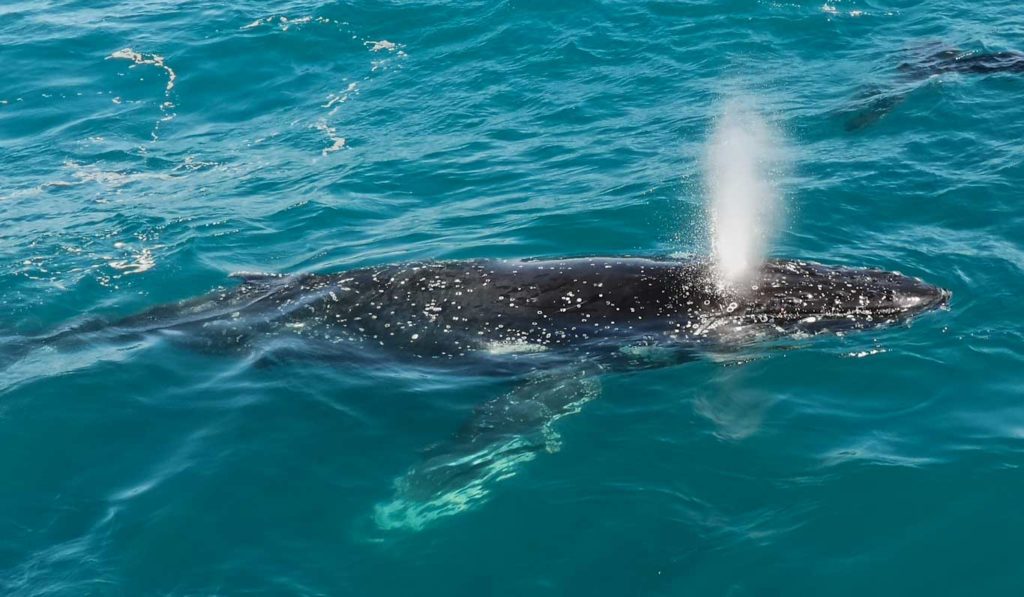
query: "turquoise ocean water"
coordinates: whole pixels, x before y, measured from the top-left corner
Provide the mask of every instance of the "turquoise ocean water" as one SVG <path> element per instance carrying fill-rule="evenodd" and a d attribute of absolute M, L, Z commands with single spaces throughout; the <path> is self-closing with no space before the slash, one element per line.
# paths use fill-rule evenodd
<path fill-rule="evenodd" d="M 156 0 L 7 0 L 0 5 L 0 331 L 6 342 L 93 316 L 119 316 L 228 285 L 231 271 L 321 272 L 416 259 L 704 252 L 702 161 L 713 122 L 730 98 L 742 97 L 780 132 L 787 166 L 775 176 L 786 205 L 773 255 L 900 270 L 953 290 L 952 307 L 899 328 L 797 342 L 741 362 L 718 358 L 601 378 L 601 397 L 556 425 L 562 449 L 529 462 L 475 507 L 417 530 L 381 529 L 373 513 L 425 447 L 447 438 L 477 405 L 508 390 L 510 381 L 390 368 L 386 373 L 298 359 L 265 367 L 246 358 L 200 354 L 161 342 L 33 355 L 0 371 L 0 594 L 15 595 L 1012 595 L 1024 592 L 1024 324 L 1019 305 L 1024 289 L 1024 75 L 945 74 L 911 81 L 896 67 L 938 47 L 986 53 L 1024 48 L 1024 9 L 1010 1 L 771 1 L 211 2 Z M 900 100 L 855 131 L 846 124 L 878 94 Z"/>

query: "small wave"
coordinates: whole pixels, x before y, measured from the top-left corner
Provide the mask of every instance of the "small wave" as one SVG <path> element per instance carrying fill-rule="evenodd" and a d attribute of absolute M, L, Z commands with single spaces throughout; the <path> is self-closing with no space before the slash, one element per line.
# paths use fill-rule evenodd
<path fill-rule="evenodd" d="M 912 455 L 900 452 L 903 443 L 893 438 L 879 436 L 861 441 L 848 446 L 838 448 L 820 455 L 822 466 L 828 468 L 854 463 L 877 466 L 889 466 L 909 468 L 919 468 L 938 463 L 940 459 L 933 457 Z"/>
<path fill-rule="evenodd" d="M 122 242 L 118 242 L 114 244 L 114 248 L 128 253 L 128 257 L 124 259 L 108 259 L 109 266 L 126 274 L 136 274 L 143 273 L 151 269 L 157 264 L 151 248 L 134 249 Z"/>
<path fill-rule="evenodd" d="M 276 25 L 281 31 L 287 31 L 292 28 L 312 23 L 341 25 L 346 23 L 324 17 L 319 17 L 305 16 L 292 18 L 284 15 L 273 15 L 257 19 L 239 28 L 242 30 L 250 30 L 265 26 L 272 26 Z"/>
<path fill-rule="evenodd" d="M 93 183 L 102 185 L 115 190 L 128 184 L 143 180 L 169 180 L 174 177 L 166 173 L 154 172 L 124 172 L 109 170 L 104 170 L 94 165 L 86 165 L 70 159 L 64 161 L 63 166 L 69 171 L 76 181 L 51 181 L 43 184 L 42 188 L 72 186 L 78 184 Z"/>

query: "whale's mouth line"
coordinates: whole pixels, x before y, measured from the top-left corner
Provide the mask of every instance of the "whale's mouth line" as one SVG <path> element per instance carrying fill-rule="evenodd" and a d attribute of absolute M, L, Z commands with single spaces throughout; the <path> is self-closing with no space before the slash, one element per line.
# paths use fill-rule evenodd
<path fill-rule="evenodd" d="M 758 317 L 764 315 L 770 318 L 787 319 L 798 317 L 844 317 L 852 315 L 859 316 L 871 315 L 878 316 L 890 315 L 901 316 L 909 316 L 929 310 L 939 308 L 948 309 L 952 294 L 949 290 L 937 289 L 937 293 L 933 296 L 926 297 L 916 296 L 902 298 L 897 306 L 857 306 L 846 309 L 841 308 L 824 310 L 811 308 L 803 309 L 796 305 L 792 309 L 778 310 L 749 310 L 737 309 L 735 313 L 727 312 L 719 317 L 725 318 L 736 317 Z"/>

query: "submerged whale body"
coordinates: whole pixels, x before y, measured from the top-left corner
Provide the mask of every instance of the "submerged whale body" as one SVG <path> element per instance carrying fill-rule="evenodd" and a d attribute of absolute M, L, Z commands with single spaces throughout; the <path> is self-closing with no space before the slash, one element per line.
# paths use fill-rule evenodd
<path fill-rule="evenodd" d="M 951 72 L 972 74 L 1015 73 L 1024 73 L 1024 53 L 1013 51 L 1006 51 L 986 53 L 979 53 L 948 48 L 934 52 L 922 60 L 901 63 L 898 67 L 900 71 L 917 76 L 928 76 Z"/>
<path fill-rule="evenodd" d="M 1015 51 L 1005 51 L 984 53 L 965 51 L 953 48 L 936 49 L 932 49 L 910 60 L 902 61 L 896 68 L 905 82 L 890 89 L 871 87 L 862 92 L 853 109 L 849 110 L 844 127 L 848 131 L 856 131 L 877 122 L 902 102 L 925 81 L 934 76 L 951 73 L 985 75 L 1004 73 L 1011 74 L 1024 74 L 1024 53 Z"/>
<path fill-rule="evenodd" d="M 488 373 L 513 373 L 519 384 L 504 395 L 482 404 L 451 440 L 429 452 L 423 461 L 397 480 L 395 498 L 377 506 L 376 519 L 381 528 L 418 528 L 435 518 L 463 510 L 485 497 L 491 482 L 513 475 L 519 464 L 559 445 L 551 424 L 599 394 L 598 373 L 611 369 L 664 366 L 689 360 L 702 350 L 720 350 L 768 339 L 854 330 L 896 324 L 948 303 L 949 292 L 912 277 L 879 270 L 828 266 L 804 261 L 769 260 L 744 288 L 724 288 L 717 282 L 709 262 L 660 259 L 595 257 L 551 260 L 478 260 L 387 265 L 331 274 L 266 275 L 240 274 L 241 284 L 213 294 L 153 309 L 112 323 L 95 322 L 36 340 L 57 348 L 118 338 L 159 337 L 211 352 L 280 351 L 371 362 L 411 362 Z"/>

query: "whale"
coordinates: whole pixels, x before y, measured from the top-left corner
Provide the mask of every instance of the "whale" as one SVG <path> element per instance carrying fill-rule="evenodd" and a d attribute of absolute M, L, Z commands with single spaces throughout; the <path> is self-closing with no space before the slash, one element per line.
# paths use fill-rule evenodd
<path fill-rule="evenodd" d="M 990 74 L 1001 73 L 1020 74 L 1024 73 L 1024 53 L 1017 51 L 979 52 L 968 51 L 952 48 L 944 48 L 929 54 L 924 60 L 901 62 L 897 68 L 902 72 L 919 77 L 952 72 L 970 74 Z"/>
<path fill-rule="evenodd" d="M 866 87 L 858 96 L 852 108 L 844 112 L 846 116 L 844 127 L 848 132 L 860 130 L 880 120 L 908 98 L 911 93 L 933 77 L 951 73 L 971 75 L 1024 74 L 1024 52 L 1014 51 L 982 52 L 966 51 L 955 48 L 931 46 L 915 52 L 916 56 L 898 63 L 895 68 L 899 75 L 900 83 L 888 89 L 876 86 Z"/>
<path fill-rule="evenodd" d="M 394 481 L 393 497 L 376 505 L 373 518 L 382 529 L 417 529 L 483 501 L 497 482 L 515 475 L 523 463 L 560 446 L 555 423 L 598 396 L 602 373 L 677 365 L 711 354 L 770 344 L 777 339 L 797 339 L 905 324 L 923 313 L 949 307 L 951 292 L 915 277 L 891 271 L 780 259 L 768 260 L 742 284 L 723 284 L 709 259 L 599 256 L 549 259 L 436 261 L 373 266 L 326 274 L 235 274 L 238 283 L 196 298 L 161 306 L 119 319 L 86 321 L 25 341 L 22 346 L 47 346 L 59 352 L 102 342 L 166 341 L 213 354 L 257 354 L 268 360 L 306 356 L 348 366 L 413 366 L 508 378 L 510 390 L 484 403 L 446 440 L 431 448 Z M 31 350 L 23 350 L 18 358 L 31 358 Z"/>

